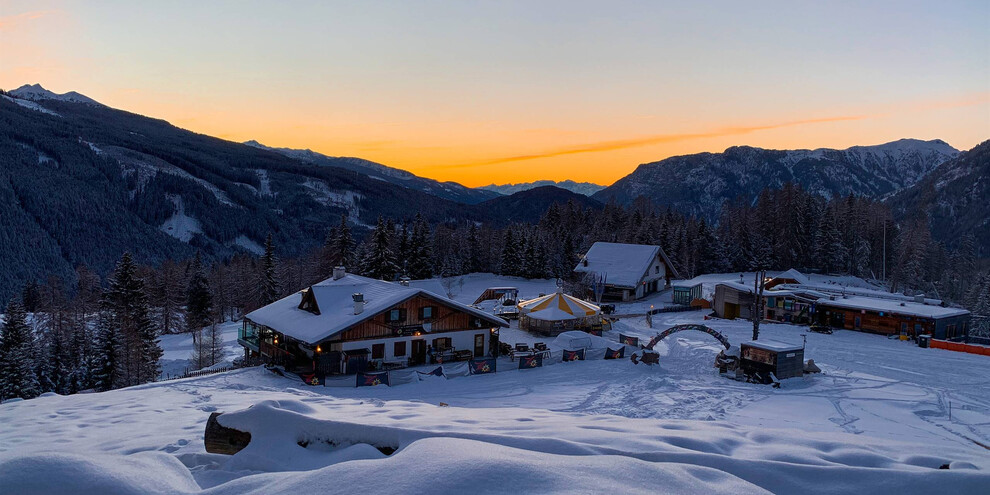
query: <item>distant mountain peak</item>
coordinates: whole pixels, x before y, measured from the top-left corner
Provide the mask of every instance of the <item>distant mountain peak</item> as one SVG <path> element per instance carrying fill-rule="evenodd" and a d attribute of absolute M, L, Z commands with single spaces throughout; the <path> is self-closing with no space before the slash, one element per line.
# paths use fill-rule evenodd
<path fill-rule="evenodd" d="M 528 190 L 546 186 L 552 186 L 570 191 L 574 193 L 589 196 L 607 187 L 589 182 L 577 182 L 570 180 L 559 181 L 547 180 L 539 180 L 531 182 L 514 184 L 510 183 L 500 185 L 492 184 L 477 188 L 479 189 L 491 191 L 504 195 L 509 195 Z"/>
<path fill-rule="evenodd" d="M 56 93 L 48 90 L 36 83 L 37 84 L 26 84 L 16 89 L 9 92 L 10 95 L 16 98 L 33 101 L 54 100 L 59 101 L 97 105 L 101 105 L 100 103 L 86 96 L 74 91 L 61 94 Z"/>

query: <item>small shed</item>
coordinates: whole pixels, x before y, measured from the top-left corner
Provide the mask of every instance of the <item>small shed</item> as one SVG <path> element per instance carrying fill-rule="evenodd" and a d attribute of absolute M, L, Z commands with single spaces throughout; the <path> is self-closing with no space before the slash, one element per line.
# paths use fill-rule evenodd
<path fill-rule="evenodd" d="M 740 345 L 740 366 L 746 374 L 761 373 L 773 373 L 778 380 L 803 376 L 804 362 L 804 349 L 803 345 L 796 345 L 772 340 L 747 341 Z"/>

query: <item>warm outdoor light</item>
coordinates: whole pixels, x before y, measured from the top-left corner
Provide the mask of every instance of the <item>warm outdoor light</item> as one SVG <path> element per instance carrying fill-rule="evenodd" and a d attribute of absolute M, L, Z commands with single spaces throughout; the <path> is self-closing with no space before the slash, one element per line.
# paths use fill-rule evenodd
<path fill-rule="evenodd" d="M 322 352 L 321 347 L 318 345 L 317 344 L 316 351 L 318 353 Z"/>

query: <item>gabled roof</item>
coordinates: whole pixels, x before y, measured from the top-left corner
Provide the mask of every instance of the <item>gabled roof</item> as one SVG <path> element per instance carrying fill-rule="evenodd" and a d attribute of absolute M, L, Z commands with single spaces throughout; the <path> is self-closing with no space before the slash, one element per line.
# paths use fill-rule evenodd
<path fill-rule="evenodd" d="M 308 288 L 318 305 L 319 314 L 300 308 L 301 295 L 304 291 L 293 294 L 247 314 L 247 318 L 258 324 L 266 326 L 295 339 L 312 344 L 318 343 L 415 296 L 420 295 L 436 300 L 440 303 L 475 316 L 498 326 L 507 327 L 508 323 L 500 318 L 452 300 L 442 295 L 417 287 L 411 281 L 409 287 L 394 283 L 372 279 L 351 274 L 347 274 L 338 280 L 328 279 Z M 364 297 L 364 310 L 355 316 L 352 294 L 361 293 Z"/>
<path fill-rule="evenodd" d="M 797 284 L 807 284 L 809 281 L 807 276 L 792 268 L 780 273 L 773 277 L 768 283 L 768 285 L 776 285 L 780 283 L 790 283 L 789 281 L 793 280 Z"/>
<path fill-rule="evenodd" d="M 646 274 L 655 258 L 659 255 L 662 259 L 673 278 L 679 277 L 671 262 L 660 246 L 635 244 L 595 242 L 582 260 L 574 270 L 576 272 L 604 274 L 606 278 L 605 283 L 617 287 L 634 288 L 638 286 Z"/>

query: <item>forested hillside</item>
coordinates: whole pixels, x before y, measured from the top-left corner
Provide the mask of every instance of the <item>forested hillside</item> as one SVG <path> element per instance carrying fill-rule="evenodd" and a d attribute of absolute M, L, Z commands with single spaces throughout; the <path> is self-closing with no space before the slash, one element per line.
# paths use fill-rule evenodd
<path fill-rule="evenodd" d="M 484 219 L 483 214 L 457 203 L 340 168 L 312 166 L 272 152 L 185 131 L 162 121 L 95 105 L 46 100 L 42 112 L 0 97 L 0 212 L 5 219 L 0 234 L 0 300 L 30 280 L 43 280 L 51 274 L 71 279 L 77 265 L 87 265 L 105 275 L 125 250 L 131 250 L 139 262 L 157 264 L 167 258 L 186 258 L 199 249 L 210 258 L 223 257 L 242 250 L 257 252 L 266 234 L 272 232 L 288 256 L 316 247 L 341 214 L 346 214 L 355 226 L 373 225 L 379 216 L 401 219 L 419 211 L 431 222 Z"/>
<path fill-rule="evenodd" d="M 940 140 L 926 141 L 904 139 L 876 146 L 858 146 L 843 150 L 827 149 L 805 150 L 773 150 L 744 146 L 730 147 L 722 153 L 702 153 L 673 157 L 657 162 L 640 165 L 634 172 L 592 196 L 602 202 L 614 199 L 622 204 L 629 204 L 642 195 L 660 205 L 667 205 L 685 213 L 716 221 L 723 203 L 740 197 L 753 202 L 766 187 L 777 188 L 788 182 L 801 185 L 805 189 L 827 198 L 843 197 L 852 194 L 874 198 L 880 198 L 916 183 L 942 163 L 957 155 L 959 151 Z"/>

